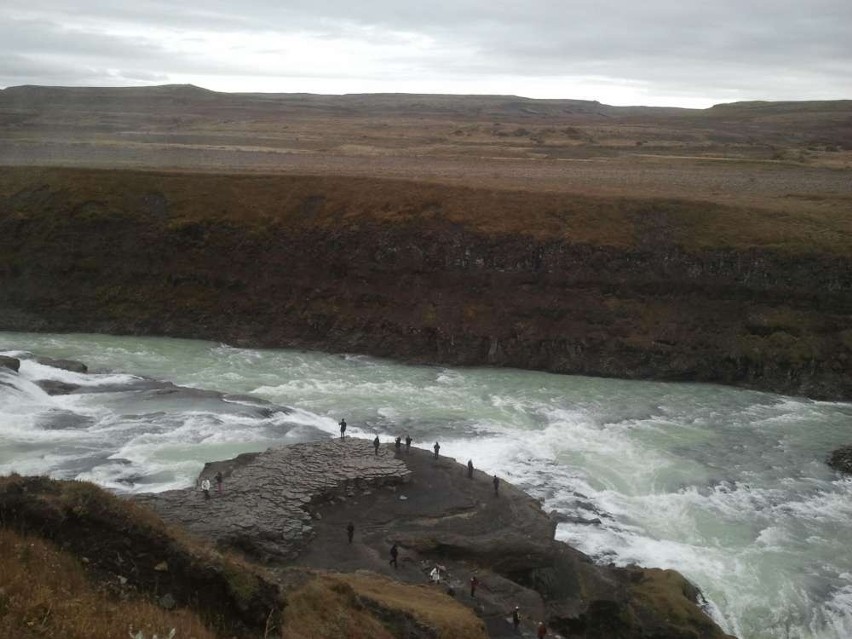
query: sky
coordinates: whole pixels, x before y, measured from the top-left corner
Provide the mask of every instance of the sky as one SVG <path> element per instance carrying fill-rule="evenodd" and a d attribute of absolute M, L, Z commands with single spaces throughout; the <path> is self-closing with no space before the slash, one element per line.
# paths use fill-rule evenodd
<path fill-rule="evenodd" d="M 0 87 L 28 84 L 75 86 L 130 86 L 189 83 L 217 91 L 344 93 L 400 92 L 405 93 L 508 94 L 537 98 L 591 99 L 614 105 L 662 105 L 700 108 L 738 100 L 807 100 L 852 98 L 852 0 L 418 0 L 313 0 L 304 3 L 285 0 L 182 0 L 3 0 L 0 4 Z"/>

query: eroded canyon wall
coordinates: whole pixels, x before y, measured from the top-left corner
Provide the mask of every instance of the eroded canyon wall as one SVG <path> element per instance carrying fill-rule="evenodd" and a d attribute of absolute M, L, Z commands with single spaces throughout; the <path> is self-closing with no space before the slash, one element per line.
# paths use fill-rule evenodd
<path fill-rule="evenodd" d="M 844 224 L 812 214 L 740 209 L 701 202 L 498 191 L 379 179 L 9 168 L 0 175 L 0 329 L 145 334 L 206 338 L 242 345 L 301 347 L 372 354 L 412 361 L 468 365 L 483 364 L 627 378 L 718 382 L 819 398 L 852 399 L 852 259 Z"/>

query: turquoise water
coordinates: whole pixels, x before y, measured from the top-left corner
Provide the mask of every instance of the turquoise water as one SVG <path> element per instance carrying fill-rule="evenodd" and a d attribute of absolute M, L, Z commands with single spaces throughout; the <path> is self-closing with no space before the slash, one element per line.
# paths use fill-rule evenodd
<path fill-rule="evenodd" d="M 337 434 L 337 420 L 346 417 L 352 435 L 389 440 L 409 433 L 425 449 L 439 439 L 443 453 L 508 478 L 566 516 L 556 535 L 601 561 L 676 568 L 698 585 L 708 598 L 708 609 L 726 630 L 745 639 L 847 639 L 852 636 L 852 480 L 840 477 L 823 463 L 829 451 L 852 440 L 852 404 L 820 402 L 711 385 L 638 382 L 557 375 L 505 369 L 410 366 L 368 357 L 281 350 L 239 349 L 204 341 L 97 336 L 0 333 L 0 351 L 79 359 L 103 374 L 83 376 L 25 361 L 19 376 L 0 372 L 0 470 L 89 479 L 121 492 L 159 490 L 192 484 L 203 462 L 279 444 Z M 229 400 L 162 394 L 141 398 L 132 389 L 141 375 L 185 386 L 243 395 Z M 111 391 L 48 397 L 32 382 L 48 378 Z M 251 398 L 289 407 L 288 412 L 257 411 Z"/>

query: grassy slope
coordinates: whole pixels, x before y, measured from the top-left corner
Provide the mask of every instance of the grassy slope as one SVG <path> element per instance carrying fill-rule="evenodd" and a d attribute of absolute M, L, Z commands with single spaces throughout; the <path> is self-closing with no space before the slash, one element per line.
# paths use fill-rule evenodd
<path fill-rule="evenodd" d="M 14 476 L 0 478 L 0 558 L 0 578 L 3 588 L 3 604 L 8 613 L 3 620 L 8 636 L 71 637 L 114 637 L 123 635 L 129 626 L 165 637 L 172 626 L 180 630 L 177 637 L 215 637 L 214 627 L 220 632 L 244 627 L 242 621 L 219 614 L 219 610 L 197 603 L 169 614 L 156 605 L 157 597 L 170 590 L 178 602 L 194 599 L 189 582 L 198 580 L 198 573 L 206 573 L 211 584 L 225 576 L 227 584 L 221 603 L 223 609 L 233 608 L 235 601 L 247 600 L 261 576 L 239 559 L 221 555 L 207 545 L 162 522 L 156 514 L 130 501 L 122 500 L 89 483 Z M 159 574 L 153 564 L 162 562 L 170 566 L 152 581 L 151 574 Z"/>
<path fill-rule="evenodd" d="M 670 242 L 688 250 L 715 248 L 767 248 L 789 253 L 852 255 L 852 216 L 805 205 L 797 213 L 721 205 L 700 201 L 652 198 L 598 197 L 551 193 L 489 190 L 385 179 L 279 175 L 222 175 L 145 171 L 114 171 L 83 169 L 7 168 L 0 175 L 0 197 L 45 184 L 62 191 L 72 203 L 100 202 L 105 210 L 132 213 L 142 198 L 151 193 L 163 194 L 169 202 L 171 222 L 226 221 L 253 227 L 259 232 L 270 226 L 317 228 L 351 227 L 369 221 L 396 224 L 417 221 L 459 225 L 487 235 L 528 235 L 540 240 L 557 240 L 625 248 L 636 244 L 649 223 L 665 232 Z M 38 215 L 40 211 L 22 207 L 11 214 Z"/>
<path fill-rule="evenodd" d="M 294 639 L 312 639 L 316 637 L 346 637 L 350 639 L 390 639 L 412 633 L 416 636 L 434 636 L 440 639 L 486 639 L 483 622 L 470 609 L 458 603 L 442 592 L 424 585 L 414 586 L 400 583 L 372 573 L 359 572 L 354 574 L 320 574 L 288 596 L 282 622 L 282 636 Z"/>
<path fill-rule="evenodd" d="M 312 575 L 302 579 L 303 585 L 290 592 L 283 592 L 276 609 L 252 625 L 249 612 L 264 594 L 272 577 L 264 570 L 241 559 L 217 551 L 162 522 L 153 512 L 131 501 L 122 500 L 87 482 L 57 481 L 13 475 L 0 479 L 0 638 L 73 637 L 104 639 L 124 636 L 129 627 L 165 637 L 175 627 L 177 639 L 228 637 L 281 637 L 285 639 L 390 638 L 400 636 L 404 627 L 420 628 L 419 636 L 484 638 L 482 623 L 472 612 L 441 593 L 404 585 L 373 575 Z M 173 593 L 179 607 L 170 613 L 155 604 L 165 591 Z M 168 569 L 148 580 L 144 565 L 158 562 L 168 556 Z M 120 551 L 114 550 L 116 536 L 122 542 Z"/>
<path fill-rule="evenodd" d="M 89 639 L 113 639 L 124 635 L 130 629 L 143 632 L 147 638 L 155 634 L 165 638 L 173 628 L 180 639 L 214 639 L 215 634 L 206 627 L 195 613 L 185 610 L 167 611 L 141 598 L 122 600 L 107 597 L 88 579 L 80 559 L 59 549 L 53 544 L 33 535 L 22 535 L 6 529 L 0 529 L 0 637 L 23 639 L 42 637 L 85 637 Z"/>

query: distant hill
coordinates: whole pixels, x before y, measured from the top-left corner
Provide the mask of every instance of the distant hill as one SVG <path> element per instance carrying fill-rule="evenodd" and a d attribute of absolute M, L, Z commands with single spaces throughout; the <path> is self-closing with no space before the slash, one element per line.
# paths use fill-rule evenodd
<path fill-rule="evenodd" d="M 595 101 L 562 99 L 556 100 L 533 99 L 509 95 L 404 94 L 400 93 L 327 95 L 299 93 L 227 93 L 211 91 L 192 85 L 166 85 L 147 87 L 67 87 L 23 85 L 0 90 L 0 105 L 10 106 L 16 102 L 19 106 L 46 105 L 79 107 L 88 104 L 99 109 L 108 109 L 129 101 L 140 102 L 150 106 L 179 103 L 184 105 L 194 102 L 251 108 L 270 108 L 275 106 L 331 113 L 381 113 L 434 115 L 524 117 L 579 115 L 607 116 L 645 114 L 667 115 L 687 110 L 681 109 L 653 107 L 614 107 Z"/>
<path fill-rule="evenodd" d="M 104 107 L 103 101 L 144 100 L 196 100 L 206 102 L 217 101 L 223 104 L 264 105 L 278 104 L 287 106 L 347 111 L 360 110 L 479 115 L 530 116 L 596 115 L 613 116 L 664 116 L 696 114 L 711 116 L 786 114 L 838 112 L 852 114 L 852 100 L 814 101 L 747 101 L 717 104 L 707 109 L 690 109 L 673 107 L 613 106 L 596 101 L 568 99 L 538 99 L 509 95 L 474 95 L 390 93 L 327 95 L 303 93 L 233 93 L 217 92 L 189 84 L 175 84 L 144 87 L 77 87 L 22 85 L 0 89 L 0 103 L 7 104 L 13 101 L 50 103 L 92 101 Z"/>
<path fill-rule="evenodd" d="M 606 188 L 637 193 L 632 184 L 639 181 L 644 192 L 720 198 L 744 192 L 728 188 L 729 178 L 710 177 L 705 166 L 700 173 L 653 176 L 637 169 L 636 160 L 668 162 L 674 170 L 683 161 L 754 162 L 841 169 L 852 167 L 852 101 L 794 102 L 740 102 L 699 109 L 608 105 L 594 100 L 534 99 L 511 95 L 377 94 L 322 95 L 302 93 L 221 93 L 186 84 L 128 88 L 19 86 L 0 90 L 0 165 L 42 164 L 99 167 L 127 166 L 192 169 L 285 171 L 336 174 L 343 172 L 422 179 L 429 176 L 481 184 L 485 181 L 548 189 Z M 604 184 L 600 168 L 578 164 L 593 160 L 624 160 Z M 789 192 L 790 175 L 775 182 L 755 178 L 754 185 Z M 507 161 L 519 161 L 523 164 L 509 169 Z M 570 160 L 572 176 L 564 176 Z M 430 164 L 447 161 L 454 166 Z"/>

